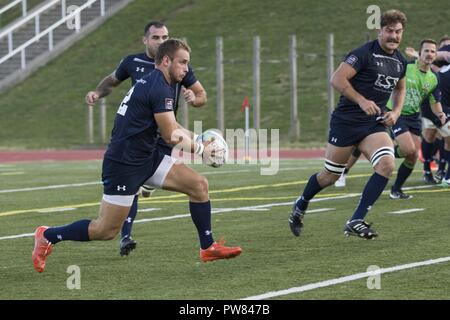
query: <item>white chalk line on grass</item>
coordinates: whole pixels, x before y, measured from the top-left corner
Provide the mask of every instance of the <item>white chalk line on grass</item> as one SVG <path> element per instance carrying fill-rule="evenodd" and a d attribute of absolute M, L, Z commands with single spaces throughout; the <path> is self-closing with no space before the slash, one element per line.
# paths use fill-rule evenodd
<path fill-rule="evenodd" d="M 43 190 L 54 189 L 67 188 L 76 187 L 80 187 L 92 185 L 97 185 L 102 183 L 100 181 L 96 181 L 94 182 L 79 183 L 73 184 L 68 184 L 54 185 L 35 187 L 22 188 L 14 189 L 8 189 L 0 190 L 0 194 L 3 193 L 13 193 L 17 192 L 34 191 Z"/>
<path fill-rule="evenodd" d="M 25 188 L 7 189 L 0 190 L 0 194 L 5 193 L 12 193 L 21 192 L 34 191 L 54 189 L 68 188 L 81 187 L 95 185 L 100 185 L 103 183 L 100 181 L 93 181 L 91 182 L 79 183 L 69 184 L 51 185 L 47 186 L 29 187 Z M 212 175 L 229 174 L 234 173 L 255 172 L 259 171 L 256 169 L 254 170 L 248 169 L 244 170 L 240 170 L 218 171 L 214 171 L 200 172 L 201 174 L 206 175 Z M 279 171 L 286 171 L 301 170 L 310 169 L 310 167 L 296 167 L 294 168 L 280 168 Z"/>
<path fill-rule="evenodd" d="M 450 257 L 444 257 L 440 258 L 417 262 L 394 266 L 389 268 L 382 268 L 378 270 L 360 273 L 355 274 L 338 278 L 326 280 L 297 287 L 295 287 L 283 290 L 269 292 L 259 295 L 252 296 L 241 299 L 242 300 L 260 300 L 283 296 L 296 293 L 300 293 L 317 289 L 327 287 L 352 281 L 378 275 L 420 267 L 427 266 L 440 263 L 448 262 L 450 261 Z"/>
<path fill-rule="evenodd" d="M 416 212 L 423 211 L 426 209 L 424 208 L 410 208 L 412 209 L 407 209 L 395 211 L 389 212 L 387 213 L 400 215 L 402 214 Z"/>
<path fill-rule="evenodd" d="M 34 236 L 34 233 L 28 233 L 24 234 L 21 234 L 9 236 L 0 237 L 0 240 L 13 239 L 19 238 L 30 237 Z"/>
<path fill-rule="evenodd" d="M 258 211 L 266 209 L 277 206 L 292 206 L 293 202 L 274 203 L 254 206 L 250 206 L 231 208 L 223 208 L 213 209 L 211 214 L 219 213 L 239 211 Z M 150 218 L 135 220 L 134 223 L 141 223 L 159 221 L 172 220 L 182 218 L 190 217 L 190 214 L 180 214 L 171 216 Z M 27 234 L 22 234 L 7 236 L 0 237 L 0 240 L 14 239 L 34 236 L 34 233 L 25 233 Z M 331 197 L 327 198 L 313 199 L 312 202 L 316 202 L 328 200 L 340 199 L 357 195 L 358 194 L 352 194 L 345 196 Z M 315 213 L 330 211 L 335 210 L 335 208 L 321 208 L 317 209 L 308 211 L 308 214 Z"/>
<path fill-rule="evenodd" d="M 293 201 L 288 202 L 275 203 L 253 206 L 248 206 L 242 207 L 232 208 L 212 209 L 212 214 L 217 213 L 239 211 L 261 211 L 267 208 L 278 206 L 293 206 Z M 146 219 L 135 220 L 134 223 L 143 223 L 147 222 L 158 221 L 171 220 L 181 218 L 190 217 L 190 214 L 182 214 L 165 217 L 158 217 Z M 357 197 L 361 195 L 360 193 L 352 193 L 340 196 L 326 197 L 313 199 L 309 202 L 319 202 L 331 200 L 345 199 L 348 198 Z M 26 233 L 28 234 L 22 234 L 10 236 L 6 236 L 0 237 L 0 240 L 12 239 L 32 236 L 33 234 Z M 308 211 L 308 214 L 311 213 L 324 211 L 335 210 L 333 209 L 326 208 L 313 210 Z M 432 187 L 430 186 L 419 186 L 417 187 L 404 188 L 404 190 L 411 189 L 422 189 Z"/>

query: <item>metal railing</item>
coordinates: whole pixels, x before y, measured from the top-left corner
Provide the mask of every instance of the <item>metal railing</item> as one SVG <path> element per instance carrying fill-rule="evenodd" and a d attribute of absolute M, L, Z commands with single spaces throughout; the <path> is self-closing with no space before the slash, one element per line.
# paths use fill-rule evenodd
<path fill-rule="evenodd" d="M 2 8 L 0 8 L 0 16 L 7 11 L 13 8 L 17 5 L 21 3 L 22 5 L 22 17 L 25 17 L 27 13 L 27 0 L 16 0 L 6 5 Z"/>
<path fill-rule="evenodd" d="M 14 31 L 22 27 L 26 24 L 33 19 L 35 20 L 35 31 L 37 35 L 39 33 L 40 25 L 40 15 L 61 2 L 66 0 L 53 0 L 46 4 L 41 7 L 32 13 L 28 15 L 16 22 L 12 25 L 0 33 L 0 40 L 4 38 L 4 37 L 8 37 L 8 54 L 13 50 L 13 35 Z M 65 11 L 62 15 L 63 16 L 65 15 Z"/>
<path fill-rule="evenodd" d="M 76 33 L 80 31 L 80 12 L 91 6 L 98 1 L 100 1 L 100 15 L 104 16 L 105 12 L 104 7 L 104 0 L 90 0 L 85 3 L 74 10 L 70 14 L 66 15 L 66 0 L 53 0 L 30 15 L 23 19 L 22 19 L 6 30 L 0 33 L 0 39 L 3 37 L 8 36 L 8 54 L 0 58 L 0 65 L 20 52 L 21 56 L 21 68 L 26 69 L 26 48 L 44 37 L 48 35 L 49 40 L 48 45 L 51 52 L 53 49 L 53 31 L 58 27 L 72 19 L 75 20 L 74 28 Z M 12 41 L 12 32 L 32 19 L 35 19 L 35 36 L 30 39 L 21 45 L 14 49 Z M 39 17 L 43 12 L 61 2 L 61 14 L 62 18 L 44 30 L 40 32 Z"/>

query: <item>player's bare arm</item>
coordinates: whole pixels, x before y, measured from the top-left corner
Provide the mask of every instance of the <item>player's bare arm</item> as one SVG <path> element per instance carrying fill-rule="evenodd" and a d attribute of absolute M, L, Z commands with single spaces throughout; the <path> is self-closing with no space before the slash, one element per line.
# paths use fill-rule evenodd
<path fill-rule="evenodd" d="M 447 62 L 450 63 L 450 52 L 446 51 L 437 51 L 436 54 L 437 54 L 436 56 L 436 60 L 442 60 Z"/>
<path fill-rule="evenodd" d="M 186 102 L 191 105 L 195 107 L 200 107 L 206 104 L 207 100 L 207 96 L 205 90 L 199 81 L 196 81 L 193 85 L 188 88 L 183 90 L 183 94 Z"/>
<path fill-rule="evenodd" d="M 407 57 L 411 58 L 416 59 L 419 57 L 419 53 L 413 48 L 411 47 L 407 47 L 405 50 L 405 55 L 406 53 Z"/>
<path fill-rule="evenodd" d="M 197 145 L 193 139 L 193 133 L 188 130 L 184 128 L 176 121 L 175 114 L 172 112 L 164 112 L 155 114 L 155 119 L 159 127 L 162 138 L 168 143 L 172 145 L 178 145 L 184 150 L 189 150 L 193 153 L 198 153 L 196 149 L 200 149 L 203 147 Z"/>
<path fill-rule="evenodd" d="M 205 159 L 210 159 L 214 157 L 217 151 L 221 151 L 217 147 L 217 145 L 208 141 L 201 143 L 197 143 L 193 138 L 194 133 L 184 128 L 179 124 L 177 122 L 175 116 L 173 112 L 155 113 L 155 119 L 159 127 L 162 138 L 168 143 L 172 145 L 177 145 L 183 150 L 188 150 L 192 153 L 200 155 Z M 179 129 L 181 126 L 181 130 Z"/>
<path fill-rule="evenodd" d="M 434 102 L 436 103 L 431 103 L 430 105 L 433 112 L 439 119 L 442 125 L 444 125 L 446 122 L 446 115 L 443 111 L 442 106 L 440 102 Z"/>
<path fill-rule="evenodd" d="M 97 86 L 95 90 L 96 91 L 89 91 L 86 96 L 86 101 L 88 105 L 94 105 L 99 99 L 108 95 L 112 92 L 112 88 L 117 86 L 122 82 L 116 78 L 115 73 L 114 71 L 113 73 L 104 78 Z"/>
<path fill-rule="evenodd" d="M 381 113 L 381 109 L 372 101 L 365 98 L 354 89 L 349 80 L 353 78 L 357 74 L 356 70 L 347 63 L 343 62 L 337 69 L 332 76 L 331 81 L 331 85 L 338 91 L 343 95 L 349 99 L 357 103 L 366 114 L 371 115 L 376 115 Z"/>
<path fill-rule="evenodd" d="M 387 126 L 391 126 L 395 124 L 399 117 L 404 103 L 406 92 L 406 77 L 404 77 L 398 81 L 397 84 L 392 93 L 392 102 L 393 106 L 392 111 L 387 112 L 384 116 L 383 124 Z"/>

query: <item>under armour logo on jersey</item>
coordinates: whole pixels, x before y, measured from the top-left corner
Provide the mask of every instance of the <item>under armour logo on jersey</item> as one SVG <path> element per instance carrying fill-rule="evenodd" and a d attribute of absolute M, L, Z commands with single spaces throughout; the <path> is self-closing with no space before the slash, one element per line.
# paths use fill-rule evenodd
<path fill-rule="evenodd" d="M 136 69 L 137 72 L 141 71 L 139 72 L 144 72 L 144 67 L 139 68 L 138 66 Z"/>
<path fill-rule="evenodd" d="M 126 191 L 126 186 L 124 185 L 122 186 L 118 185 L 117 187 L 117 191 Z"/>
<path fill-rule="evenodd" d="M 333 137 L 331 137 L 331 142 L 336 143 L 337 142 L 337 138 Z"/>
<path fill-rule="evenodd" d="M 383 67 L 383 62 L 376 61 L 377 66 L 379 67 Z"/>

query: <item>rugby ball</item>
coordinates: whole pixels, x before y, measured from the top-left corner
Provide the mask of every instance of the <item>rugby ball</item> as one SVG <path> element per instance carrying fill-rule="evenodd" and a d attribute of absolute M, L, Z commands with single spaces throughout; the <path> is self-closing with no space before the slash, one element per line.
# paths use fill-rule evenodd
<path fill-rule="evenodd" d="M 216 129 L 209 129 L 198 136 L 196 142 L 201 143 L 208 141 L 214 144 L 214 147 L 217 151 L 215 155 L 211 157 L 205 158 L 204 156 L 204 163 L 208 165 L 216 168 L 221 166 L 227 162 L 229 149 L 227 144 L 220 130 Z"/>

